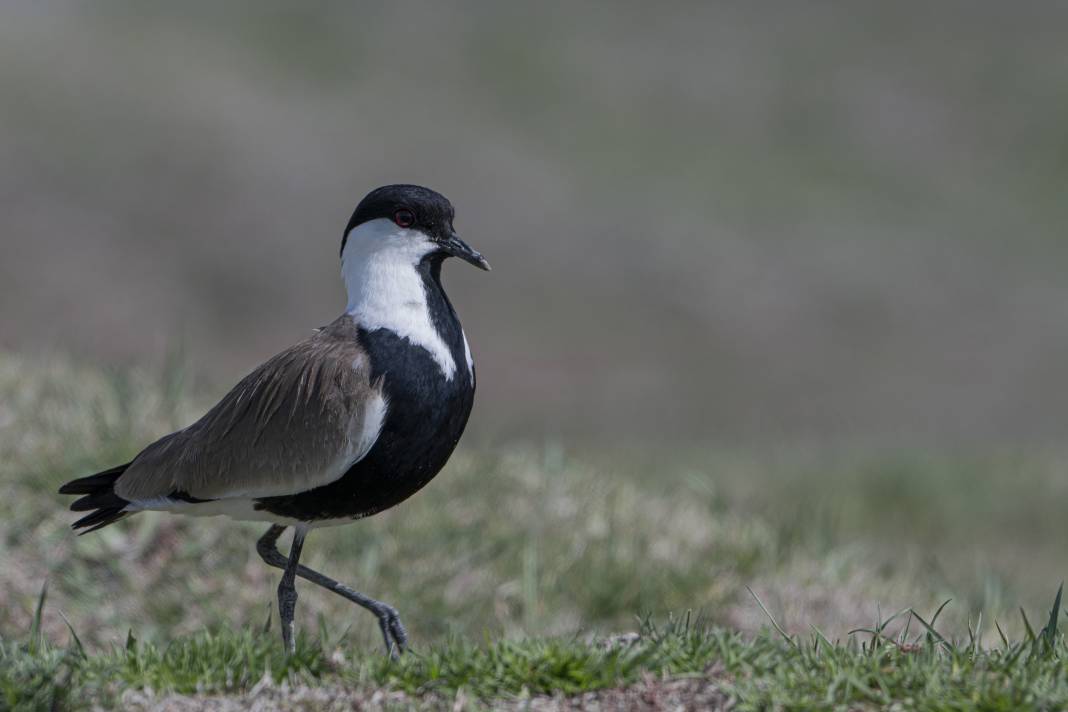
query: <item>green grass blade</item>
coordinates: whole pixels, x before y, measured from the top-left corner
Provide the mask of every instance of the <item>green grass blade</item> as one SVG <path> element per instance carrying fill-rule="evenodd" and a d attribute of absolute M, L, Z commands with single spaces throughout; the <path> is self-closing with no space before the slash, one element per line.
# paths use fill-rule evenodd
<path fill-rule="evenodd" d="M 70 621 L 62 611 L 57 611 L 67 627 L 78 655 L 83 659 L 88 659 L 88 656 L 82 643 L 79 637 L 75 631 Z"/>
<path fill-rule="evenodd" d="M 912 615 L 921 623 L 931 636 L 941 644 L 945 645 L 948 649 L 953 647 L 932 625 L 925 621 L 925 619 L 913 610 Z"/>
<path fill-rule="evenodd" d="M 931 623 L 932 628 L 936 623 L 938 618 L 941 614 L 945 608 L 953 599 L 946 599 L 938 608 L 932 618 Z"/>
<path fill-rule="evenodd" d="M 1053 649 L 1055 644 L 1058 631 L 1058 621 L 1064 584 L 1062 582 L 1058 589 L 1053 606 L 1051 610 L 1047 624 L 1041 632 L 1041 636 L 1049 650 Z"/>
<path fill-rule="evenodd" d="M 994 621 L 995 627 L 999 635 L 1003 645 L 1003 648 L 1007 651 L 1011 647 L 1006 635 L 1005 635 L 998 622 L 995 616 Z"/>
<path fill-rule="evenodd" d="M 798 644 L 793 639 L 777 622 L 768 609 L 764 605 L 755 592 L 747 585 L 746 588 L 747 590 L 770 621 L 775 630 L 789 643 L 796 648 Z"/>
<path fill-rule="evenodd" d="M 270 633 L 272 622 L 273 605 L 269 602 L 267 605 L 267 614 L 264 622 L 261 629 L 262 634 L 266 635 Z"/>
<path fill-rule="evenodd" d="M 833 650 L 835 647 L 826 637 L 818 627 L 814 625 L 810 626 L 814 633 L 817 639 L 817 643 L 821 643 L 829 650 Z"/>
<path fill-rule="evenodd" d="M 30 636 L 30 643 L 33 651 L 37 652 L 43 649 L 43 641 L 42 622 L 44 606 L 47 598 L 48 584 L 47 578 L 42 586 L 37 602 L 31 625 Z"/>
<path fill-rule="evenodd" d="M 1020 606 L 1019 611 L 1025 628 L 1026 634 L 1030 643 L 1034 644 L 1036 640 L 1036 636 L 1024 609 Z"/>

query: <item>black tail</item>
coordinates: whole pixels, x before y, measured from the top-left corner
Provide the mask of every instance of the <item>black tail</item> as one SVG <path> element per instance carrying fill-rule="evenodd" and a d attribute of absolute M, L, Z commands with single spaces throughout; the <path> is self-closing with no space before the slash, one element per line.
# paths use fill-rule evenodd
<path fill-rule="evenodd" d="M 76 512 L 95 510 L 71 525 L 80 534 L 91 532 L 115 522 L 129 514 L 124 509 L 130 503 L 114 493 L 114 483 L 131 463 L 127 463 L 93 475 L 73 480 L 59 488 L 59 494 L 85 495 L 72 503 L 70 509 Z"/>

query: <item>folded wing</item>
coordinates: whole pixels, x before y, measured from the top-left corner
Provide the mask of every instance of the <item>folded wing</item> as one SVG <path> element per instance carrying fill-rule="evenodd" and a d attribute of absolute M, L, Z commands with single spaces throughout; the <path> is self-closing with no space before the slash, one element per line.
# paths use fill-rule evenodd
<path fill-rule="evenodd" d="M 371 449 L 378 436 L 388 408 L 380 382 L 371 382 L 369 360 L 356 339 L 356 328 L 346 316 L 273 358 L 247 376 L 199 421 L 154 443 L 137 456 L 115 483 L 114 493 L 134 504 L 170 499 L 190 501 L 279 496 L 302 492 L 336 481 Z"/>

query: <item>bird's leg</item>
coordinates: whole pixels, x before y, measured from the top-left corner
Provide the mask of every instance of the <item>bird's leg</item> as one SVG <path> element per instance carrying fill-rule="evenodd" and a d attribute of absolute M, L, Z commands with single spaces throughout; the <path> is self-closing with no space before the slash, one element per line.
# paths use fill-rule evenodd
<path fill-rule="evenodd" d="M 295 528 L 289 556 L 285 564 L 283 575 L 278 587 L 278 598 L 279 614 L 282 630 L 284 647 L 287 654 L 295 654 L 294 621 L 294 615 L 297 596 L 295 585 L 295 576 L 298 569 L 300 556 L 305 536 L 305 532 L 300 528 Z"/>
<path fill-rule="evenodd" d="M 377 617 L 388 655 L 393 659 L 407 648 L 407 635 L 398 613 L 392 606 L 364 595 L 335 580 L 305 566 L 297 564 L 295 571 L 296 575 L 329 590 L 370 611 Z M 279 568 L 287 569 L 292 560 L 285 557 L 277 548 L 277 541 L 286 527 L 274 524 L 257 542 L 257 551 L 263 560 L 269 565 Z"/>

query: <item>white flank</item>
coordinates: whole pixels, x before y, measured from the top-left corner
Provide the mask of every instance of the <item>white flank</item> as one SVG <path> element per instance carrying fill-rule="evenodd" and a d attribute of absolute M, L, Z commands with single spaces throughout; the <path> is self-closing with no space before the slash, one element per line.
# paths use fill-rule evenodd
<path fill-rule="evenodd" d="M 466 334 L 461 329 L 465 353 L 465 357 L 469 375 L 473 378 L 473 359 L 468 342 L 466 338 Z"/>
<path fill-rule="evenodd" d="M 385 396 L 379 391 L 375 391 L 368 401 L 363 404 L 363 418 L 358 429 L 350 434 L 350 450 L 345 458 L 341 475 L 357 462 L 363 459 L 377 440 L 385 420 L 388 408 L 388 402 Z"/>
<path fill-rule="evenodd" d="M 433 243 L 421 232 L 398 227 L 390 220 L 382 218 L 363 223 L 349 233 L 342 259 L 342 274 L 348 293 L 347 313 L 351 315 L 367 330 L 385 328 L 414 344 L 425 348 L 441 369 L 446 380 L 452 380 L 457 367 L 449 349 L 433 325 L 422 280 L 416 268 L 422 258 L 434 248 Z"/>
<path fill-rule="evenodd" d="M 132 513 L 142 511 L 162 511 L 193 516 L 226 516 L 232 519 L 242 521 L 260 521 L 308 529 L 339 525 L 352 522 L 354 518 L 350 517 L 320 520 L 308 522 L 274 514 L 264 510 L 255 509 L 255 500 L 242 498 L 214 500 L 202 503 L 193 503 L 164 497 L 147 500 L 130 502 L 123 510 Z"/>

